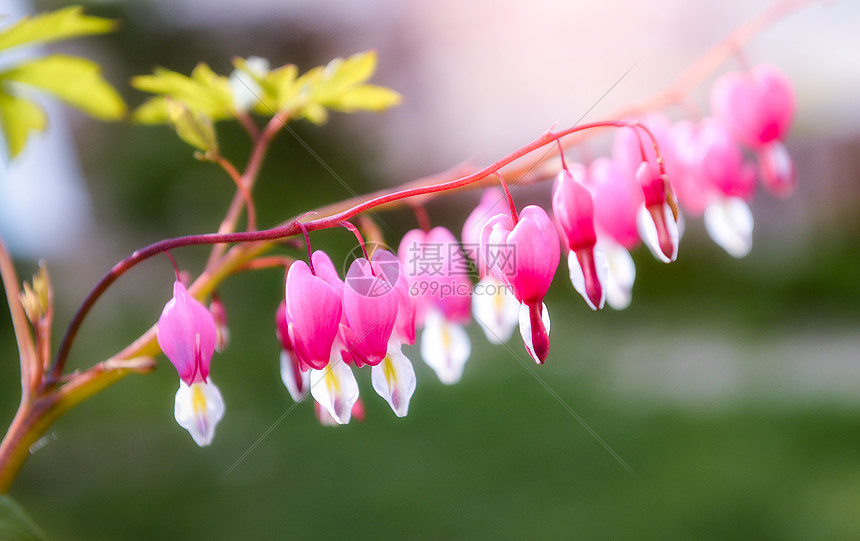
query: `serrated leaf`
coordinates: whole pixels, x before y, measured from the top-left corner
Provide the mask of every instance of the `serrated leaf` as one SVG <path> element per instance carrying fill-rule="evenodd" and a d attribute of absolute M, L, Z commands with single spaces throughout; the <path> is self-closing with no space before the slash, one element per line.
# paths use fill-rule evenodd
<path fill-rule="evenodd" d="M 166 105 L 169 118 L 177 133 L 182 140 L 196 148 L 205 152 L 210 151 L 217 151 L 217 140 L 212 120 L 201 113 L 194 114 L 184 103 L 168 99 Z"/>
<path fill-rule="evenodd" d="M 22 63 L 11 69 L 0 73 L 0 81 L 13 81 L 37 87 L 97 118 L 105 120 L 117 120 L 125 114 L 125 104 L 114 88 L 101 77 L 99 64 L 83 58 L 61 55 L 53 55 Z"/>
<path fill-rule="evenodd" d="M 10 497 L 6 495 L 0 495 L 0 538 L 4 541 L 45 541 L 47 538 L 25 511 Z"/>
<path fill-rule="evenodd" d="M 79 6 L 73 6 L 31 17 L 24 17 L 13 25 L 0 32 L 0 50 L 26 44 L 46 43 L 75 37 L 109 32 L 115 29 L 115 24 L 113 20 L 83 14 L 83 9 Z"/>
<path fill-rule="evenodd" d="M 336 98 L 324 104 L 329 108 L 344 112 L 351 112 L 359 110 L 366 110 L 379 112 L 400 104 L 402 100 L 402 96 L 398 93 L 388 88 L 375 85 L 359 85 L 345 91 Z"/>
<path fill-rule="evenodd" d="M 29 101 L 0 92 L 0 123 L 11 157 L 18 155 L 23 149 L 31 131 L 40 131 L 44 129 L 47 123 L 46 115 L 39 106 Z"/>
<path fill-rule="evenodd" d="M 152 75 L 136 76 L 131 81 L 132 86 L 143 91 L 168 97 L 183 103 L 194 112 L 203 114 L 213 120 L 219 120 L 236 116 L 227 77 L 216 75 L 206 64 L 200 63 L 194 70 L 191 77 L 163 68 L 157 68 Z M 149 123 L 167 122 L 166 107 L 163 116 L 154 113 L 161 111 L 150 104 L 151 100 L 140 107 L 147 107 L 147 111 L 141 112 L 139 108 L 134 115 L 134 119 L 146 118 Z"/>

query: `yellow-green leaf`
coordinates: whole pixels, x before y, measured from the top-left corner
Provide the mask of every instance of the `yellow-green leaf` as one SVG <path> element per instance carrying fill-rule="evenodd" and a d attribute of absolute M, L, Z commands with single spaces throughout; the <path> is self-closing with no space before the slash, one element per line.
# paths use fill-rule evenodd
<path fill-rule="evenodd" d="M 47 57 L 28 61 L 0 74 L 0 80 L 6 81 L 10 80 L 40 88 L 97 118 L 108 120 L 117 120 L 125 114 L 125 104 L 114 88 L 101 77 L 99 65 L 87 59 L 63 55 L 53 55 Z"/>
<path fill-rule="evenodd" d="M 132 115 L 132 121 L 143 124 L 163 124 L 169 121 L 166 98 L 160 96 L 149 99 L 137 108 Z"/>
<path fill-rule="evenodd" d="M 233 117 L 235 113 L 232 97 L 227 78 L 216 74 L 206 65 L 201 62 L 194 70 L 191 77 L 163 68 L 157 68 L 152 75 L 136 76 L 131 81 L 132 86 L 143 91 L 168 97 L 183 103 L 194 112 L 203 114 L 213 120 L 217 120 Z M 163 109 L 164 115 L 155 115 L 150 101 L 141 106 L 150 108 L 142 113 L 139 109 L 133 116 L 137 120 L 144 116 L 150 123 L 167 122 L 166 109 Z"/>
<path fill-rule="evenodd" d="M 335 58 L 325 68 L 322 75 L 322 79 L 314 90 L 313 99 L 320 102 L 324 102 L 335 97 L 350 87 L 367 81 L 375 71 L 377 63 L 377 55 L 375 50 L 356 54 L 346 59 Z"/>
<path fill-rule="evenodd" d="M 47 123 L 46 114 L 36 105 L 29 101 L 6 94 L 0 92 L 0 123 L 11 157 L 14 157 L 23 150 L 30 132 L 34 130 L 39 131 L 43 130 Z"/>
<path fill-rule="evenodd" d="M 299 116 L 303 117 L 313 123 L 318 124 L 322 124 L 326 122 L 328 118 L 328 114 L 325 107 L 315 103 L 311 103 L 300 109 Z"/>
<path fill-rule="evenodd" d="M 203 151 L 217 151 L 217 140 L 212 120 L 203 114 L 195 114 L 183 103 L 167 98 L 166 103 L 168 116 L 177 133 L 181 139 L 196 148 Z"/>
<path fill-rule="evenodd" d="M 344 112 L 352 112 L 358 110 L 366 110 L 379 112 L 400 104 L 403 99 L 400 94 L 388 88 L 374 85 L 359 85 L 345 91 L 325 105 L 330 108 Z"/>
<path fill-rule="evenodd" d="M 51 42 L 79 36 L 105 33 L 114 30 L 116 23 L 112 20 L 83 14 L 83 9 L 79 6 L 73 6 L 31 17 L 24 17 L 16 23 L 0 32 L 0 50 L 25 44 L 33 44 Z"/>
<path fill-rule="evenodd" d="M 299 89 L 296 83 L 298 72 L 297 66 L 290 64 L 271 70 L 265 80 L 272 88 L 276 97 L 276 110 L 282 110 L 288 105 L 290 100 L 297 94 Z"/>

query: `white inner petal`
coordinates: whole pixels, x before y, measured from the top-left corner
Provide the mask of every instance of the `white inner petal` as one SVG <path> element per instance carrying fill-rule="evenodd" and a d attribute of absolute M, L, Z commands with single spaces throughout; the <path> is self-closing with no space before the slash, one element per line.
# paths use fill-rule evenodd
<path fill-rule="evenodd" d="M 359 396 L 359 389 L 354 375 L 350 367 L 337 356 L 333 355 L 328 365 L 320 370 L 311 369 L 309 378 L 311 394 L 319 405 L 323 407 L 339 424 L 346 424 L 350 421 L 352 408 Z"/>
<path fill-rule="evenodd" d="M 308 372 L 299 370 L 294 364 L 293 354 L 282 350 L 280 357 L 281 378 L 291 396 L 295 402 L 300 402 L 304 397 L 309 385 L 309 376 Z M 296 375 L 297 371 L 299 379 L 297 382 Z"/>
<path fill-rule="evenodd" d="M 179 425 L 188 430 L 195 442 L 201 447 L 207 446 L 212 442 L 218 422 L 223 418 L 225 407 L 220 391 L 210 379 L 208 383 L 200 382 L 189 385 L 180 380 L 180 385 L 175 397 L 175 417 Z"/>
<path fill-rule="evenodd" d="M 747 256 L 752 248 L 752 237 L 754 222 L 750 208 L 744 200 L 739 198 L 724 198 L 716 201 L 706 208 L 704 214 L 704 223 L 709 236 L 728 253 L 734 257 L 739 258 Z"/>
<path fill-rule="evenodd" d="M 607 264 L 606 295 L 607 302 L 613 309 L 620 310 L 627 308 L 632 300 L 632 289 L 636 274 L 635 265 L 629 252 L 621 245 L 609 239 L 602 239 L 599 243 L 600 249 L 604 253 Z"/>
<path fill-rule="evenodd" d="M 671 209 L 667 203 L 664 203 L 662 209 L 667 230 L 673 249 L 670 259 L 665 255 L 660 247 L 659 238 L 656 225 L 650 213 L 643 203 L 639 208 L 637 215 L 637 229 L 641 238 L 646 246 L 650 249 L 655 258 L 665 263 L 673 262 L 677 257 L 679 237 L 679 230 Z"/>
<path fill-rule="evenodd" d="M 447 321 L 438 310 L 432 310 L 425 316 L 425 326 L 422 332 L 420 349 L 422 357 L 426 364 L 432 368 L 441 382 L 448 385 L 456 383 L 461 379 L 465 364 L 471 352 L 471 345 L 468 335 L 463 326 Z"/>
<path fill-rule="evenodd" d="M 399 417 L 407 416 L 409 403 L 416 387 L 416 379 L 413 367 L 407 357 L 403 354 L 399 343 L 394 341 L 389 343 L 388 355 L 377 365 L 371 367 L 371 379 L 374 390 L 388 402 L 395 414 Z"/>
<path fill-rule="evenodd" d="M 538 364 L 542 364 L 540 360 L 537 356 L 534 351 L 529 309 L 526 304 L 521 304 L 519 314 L 519 326 L 522 339 L 529 354 Z M 550 333 L 550 319 L 547 307 L 542 302 L 542 319 L 547 335 Z"/>
<path fill-rule="evenodd" d="M 576 256 L 575 252 L 571 251 L 568 256 L 568 264 L 571 283 L 575 289 L 583 298 L 592 310 L 602 309 L 606 298 L 606 289 L 608 269 L 606 257 L 599 248 L 594 248 L 595 267 L 597 274 L 597 279 L 601 285 L 601 297 L 599 302 L 599 306 L 595 306 L 591 300 L 586 289 L 584 272 Z"/>
<path fill-rule="evenodd" d="M 474 318 L 482 328 L 489 342 L 497 345 L 508 341 L 518 323 L 519 315 L 519 303 L 516 299 L 511 288 L 503 284 L 493 276 L 489 276 L 482 279 L 473 289 L 472 300 L 472 310 Z"/>

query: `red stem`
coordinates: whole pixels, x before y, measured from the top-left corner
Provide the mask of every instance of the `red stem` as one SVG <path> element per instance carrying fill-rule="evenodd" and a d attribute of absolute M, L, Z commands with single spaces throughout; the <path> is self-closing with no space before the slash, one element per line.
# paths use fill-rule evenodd
<path fill-rule="evenodd" d="M 247 230 L 252 231 L 256 229 L 256 213 L 255 208 L 246 177 L 240 174 L 230 161 L 219 155 L 215 155 L 214 159 L 228 174 L 234 182 L 247 210 L 248 218 Z"/>
<path fill-rule="evenodd" d="M 515 226 L 518 222 L 518 216 L 517 211 L 508 186 L 501 174 L 496 170 L 495 174 L 498 178 L 501 184 L 506 196 L 510 211 L 512 220 Z"/>
<path fill-rule="evenodd" d="M 367 252 L 364 240 L 359 230 L 355 225 L 348 221 L 343 221 L 340 225 L 352 232 L 356 238 L 362 250 L 365 259 L 370 263 L 370 259 Z M 371 268 L 371 272 L 373 275 L 373 271 Z"/>

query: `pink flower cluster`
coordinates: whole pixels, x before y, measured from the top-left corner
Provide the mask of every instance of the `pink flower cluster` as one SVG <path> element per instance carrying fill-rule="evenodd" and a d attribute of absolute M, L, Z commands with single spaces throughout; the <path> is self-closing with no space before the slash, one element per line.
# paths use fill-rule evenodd
<path fill-rule="evenodd" d="M 571 283 L 592 310 L 602 309 L 605 303 L 619 310 L 629 305 L 636 270 L 629 252 L 643 242 L 658 260 L 669 263 L 677 258 L 683 211 L 692 216 L 703 215 L 709 235 L 732 256 L 744 256 L 751 247 L 752 217 L 748 204 L 755 191 L 756 169 L 745 156 L 755 154 L 764 187 L 780 196 L 794 189 L 794 170 L 783 143 L 795 111 L 791 86 L 775 67 L 762 65 L 745 74 L 726 74 L 715 83 L 711 95 L 713 115 L 696 122 L 682 120 L 673 124 L 659 112 L 648 112 L 642 119 L 619 125 L 611 156 L 598 158 L 587 165 L 563 163 L 552 190 L 552 219 L 542 207 L 530 205 L 517 212 L 508 190 L 488 189 L 463 225 L 462 244 L 446 227 L 408 231 L 396 254 L 383 248 L 352 262 L 342 280 L 328 254 L 314 251 L 309 262 L 295 261 L 287 271 L 284 300 L 276 312 L 277 335 L 281 344 L 281 376 L 291 396 L 298 402 L 311 393 L 320 419 L 324 424 L 343 424 L 364 413 L 353 368 L 370 366 L 372 386 L 398 416 L 405 416 L 416 385 L 415 371 L 402 346 L 415 344 L 420 329 L 420 354 L 443 384 L 459 382 L 472 349 L 466 327 L 474 317 L 491 343 L 506 343 L 518 325 L 526 351 L 539 364 L 549 356 L 550 316 L 544 300 L 565 249 Z M 176 417 L 201 446 L 209 443 L 224 409 L 219 391 L 207 380 L 212 352 L 226 343 L 226 318 L 220 301 L 207 310 L 177 281 L 157 327 L 159 345 L 177 369 L 181 380 L 176 399 Z M 477 268 L 478 282 L 475 286 L 465 268 Z"/>

